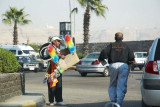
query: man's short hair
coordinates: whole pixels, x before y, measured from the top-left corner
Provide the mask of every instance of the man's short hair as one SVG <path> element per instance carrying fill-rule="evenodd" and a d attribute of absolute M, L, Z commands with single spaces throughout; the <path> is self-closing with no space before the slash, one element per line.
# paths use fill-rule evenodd
<path fill-rule="evenodd" d="M 115 35 L 115 39 L 116 41 L 119 40 L 123 40 L 123 34 L 121 32 L 117 32 Z"/>

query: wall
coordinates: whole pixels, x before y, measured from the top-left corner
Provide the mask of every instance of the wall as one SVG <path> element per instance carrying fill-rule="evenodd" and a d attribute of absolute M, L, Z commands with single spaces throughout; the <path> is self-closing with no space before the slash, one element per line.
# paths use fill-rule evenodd
<path fill-rule="evenodd" d="M 5 74 L 0 74 L 0 102 L 2 102 L 10 98 L 15 96 L 22 95 L 24 92 L 24 77 L 23 79 L 24 75 L 21 73 L 3 73 Z"/>
<path fill-rule="evenodd" d="M 153 40 L 147 40 L 143 41 L 126 41 L 128 42 L 124 41 L 124 43 L 126 43 L 131 49 L 132 50 L 134 51 L 132 52 L 144 52 L 142 51 L 148 52 L 150 47 L 151 47 Z M 99 52 L 110 43 L 112 42 L 105 42 L 103 43 L 89 43 L 89 53 L 92 52 Z M 83 53 L 83 44 L 76 44 L 76 49 L 77 53 Z"/>

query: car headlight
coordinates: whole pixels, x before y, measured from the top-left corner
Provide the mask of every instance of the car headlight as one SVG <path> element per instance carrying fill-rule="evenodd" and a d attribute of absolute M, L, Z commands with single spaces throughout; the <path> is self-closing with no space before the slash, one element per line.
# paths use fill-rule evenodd
<path fill-rule="evenodd" d="M 36 64 L 37 69 L 39 66 L 39 64 Z"/>
<path fill-rule="evenodd" d="M 23 68 L 26 68 L 28 66 L 25 64 L 23 64 Z"/>

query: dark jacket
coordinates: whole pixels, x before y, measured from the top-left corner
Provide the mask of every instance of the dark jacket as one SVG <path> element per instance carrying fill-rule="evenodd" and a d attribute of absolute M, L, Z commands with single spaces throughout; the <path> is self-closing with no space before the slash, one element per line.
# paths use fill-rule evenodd
<path fill-rule="evenodd" d="M 117 41 L 114 43 L 109 44 L 106 48 L 102 50 L 99 57 L 99 61 L 103 61 L 103 60 L 108 58 L 108 62 L 109 64 L 119 62 L 121 62 L 129 64 L 133 61 L 134 61 L 134 55 L 133 53 L 127 45 L 121 41 Z"/>

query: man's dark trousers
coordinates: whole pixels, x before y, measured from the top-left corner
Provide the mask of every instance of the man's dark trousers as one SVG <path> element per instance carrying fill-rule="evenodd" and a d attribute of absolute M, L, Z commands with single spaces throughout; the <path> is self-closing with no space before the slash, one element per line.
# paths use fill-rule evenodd
<path fill-rule="evenodd" d="M 58 102 L 62 102 L 63 101 L 62 96 L 62 75 L 61 75 L 57 78 L 58 82 L 56 85 L 56 86 L 50 88 L 50 83 L 48 83 L 48 92 L 49 102 L 52 103 L 54 102 L 54 96 L 57 103 Z"/>

